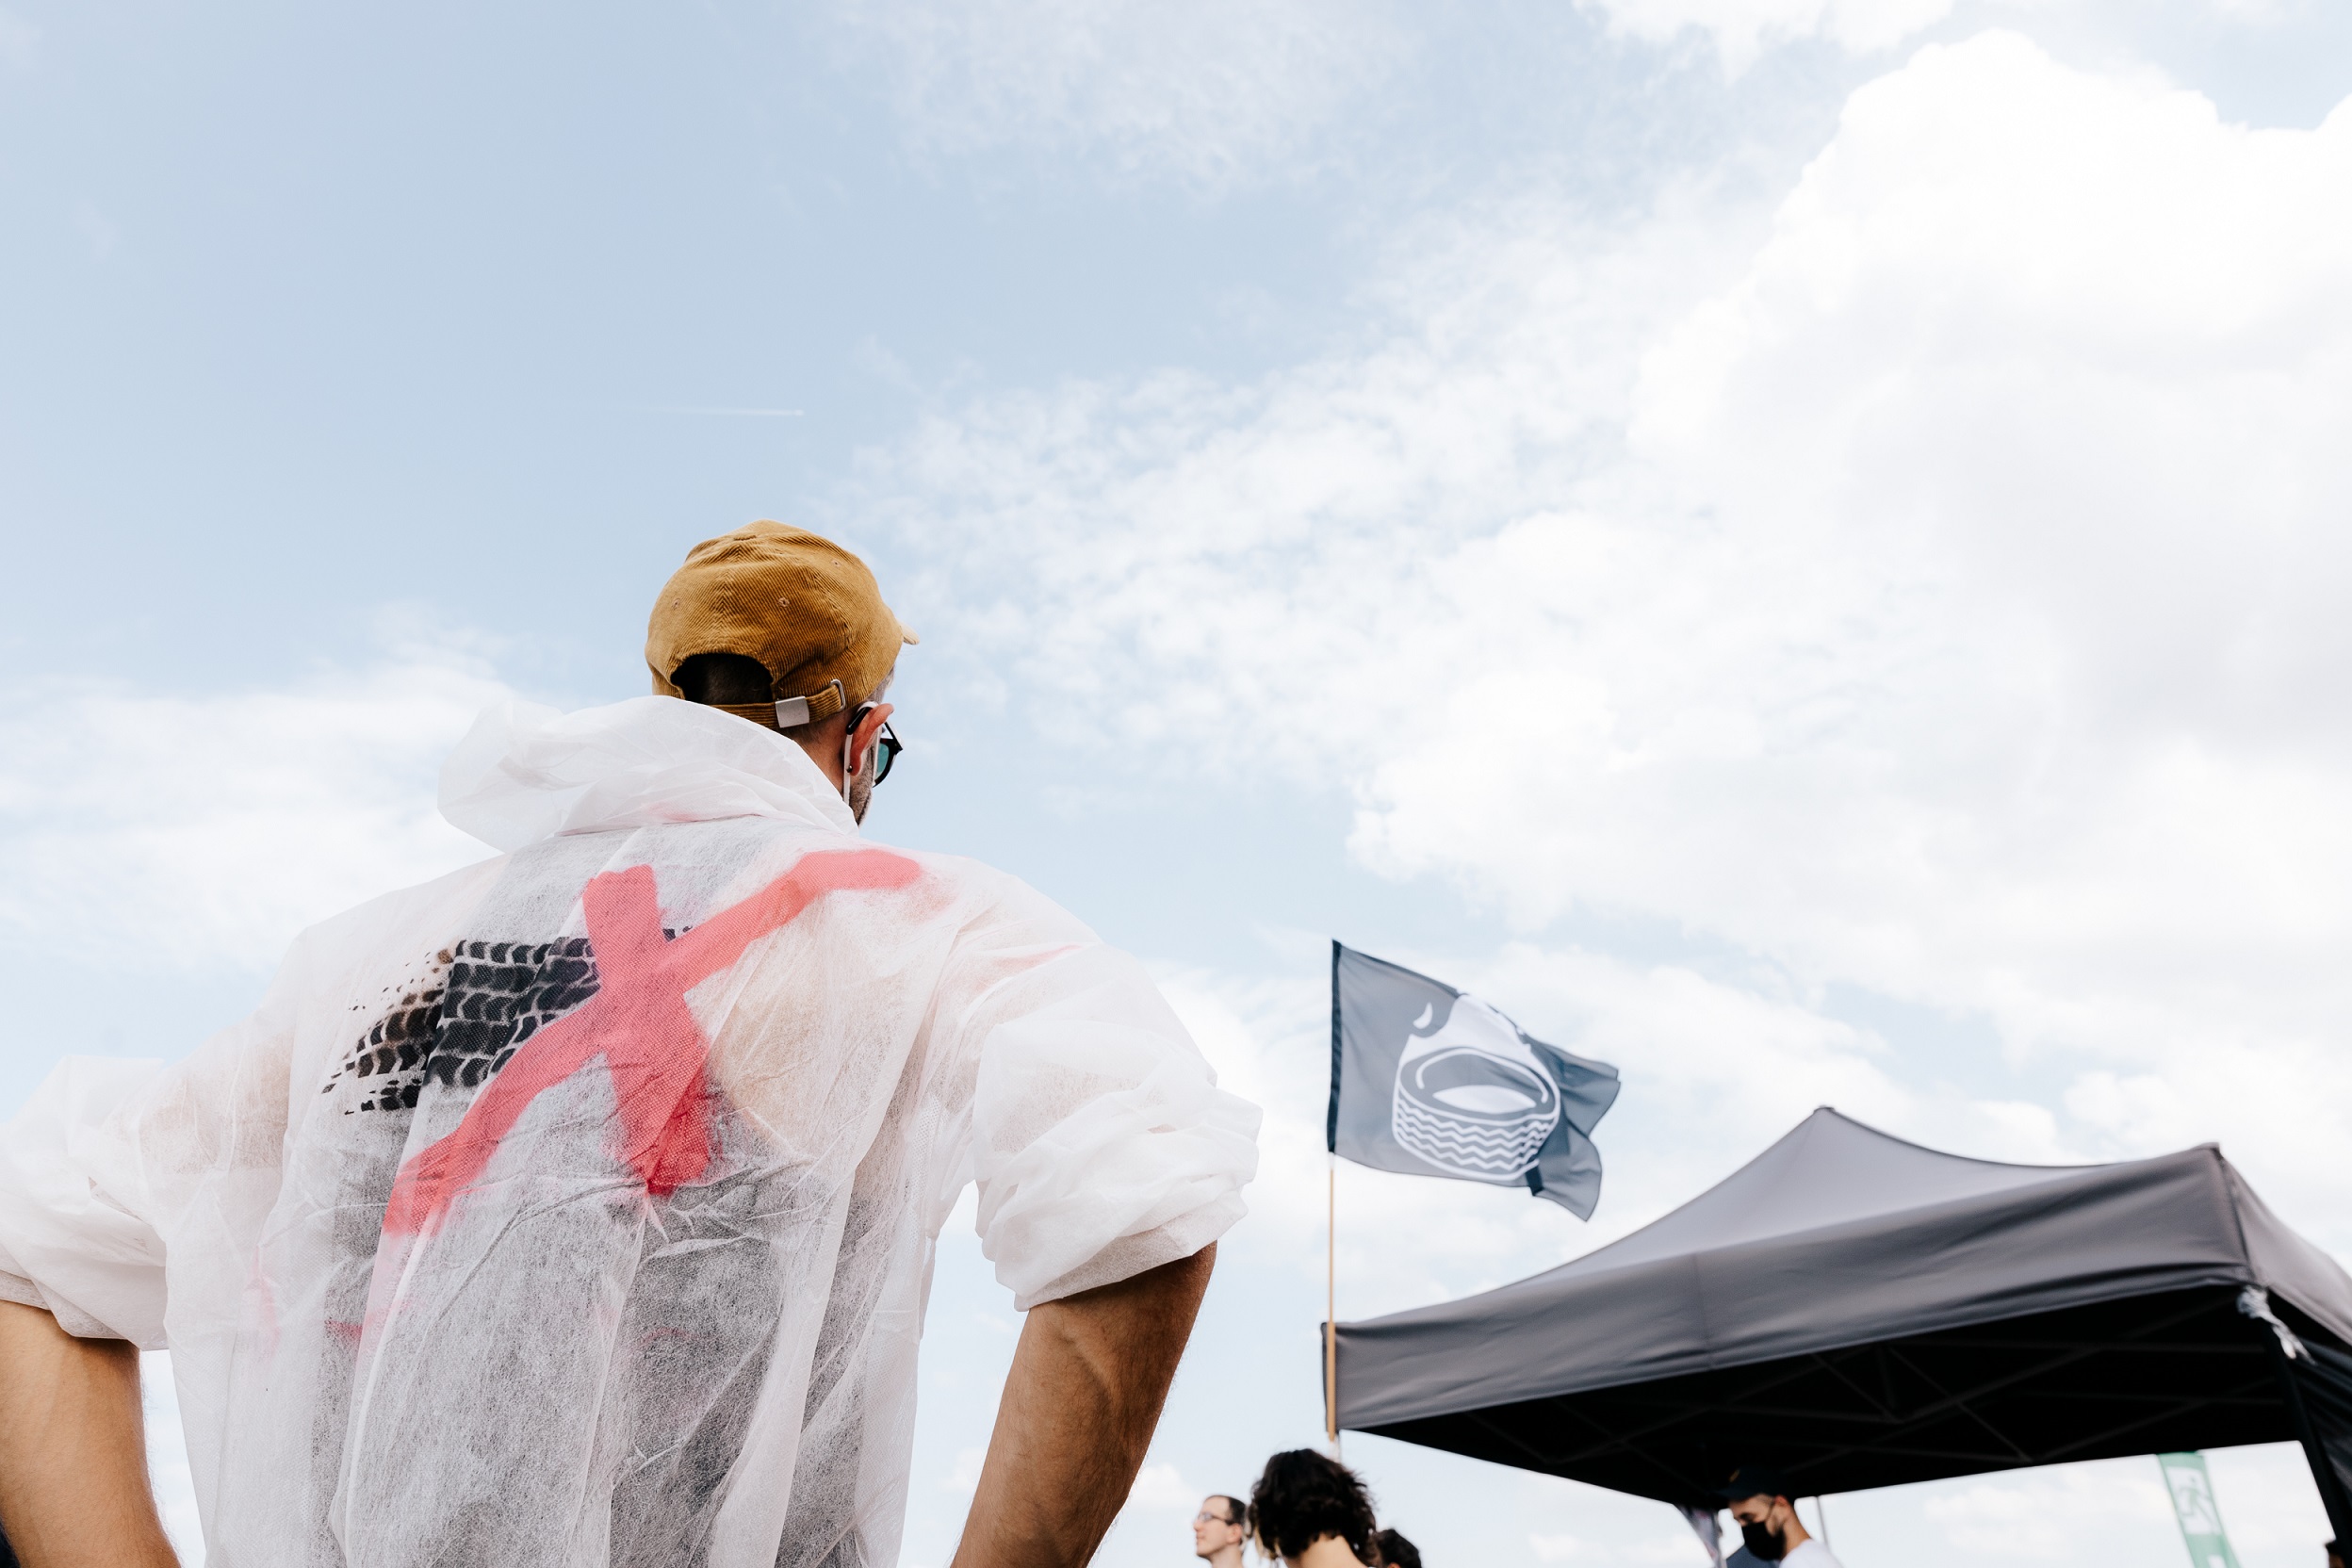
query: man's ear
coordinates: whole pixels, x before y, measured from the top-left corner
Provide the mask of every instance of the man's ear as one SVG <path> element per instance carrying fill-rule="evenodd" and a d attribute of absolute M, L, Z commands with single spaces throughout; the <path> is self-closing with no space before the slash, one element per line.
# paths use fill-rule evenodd
<path fill-rule="evenodd" d="M 848 733 L 844 739 L 851 757 L 850 765 L 853 771 L 863 763 L 866 755 L 875 743 L 884 725 L 894 710 L 893 705 L 880 702 L 870 710 L 857 729 Z"/>

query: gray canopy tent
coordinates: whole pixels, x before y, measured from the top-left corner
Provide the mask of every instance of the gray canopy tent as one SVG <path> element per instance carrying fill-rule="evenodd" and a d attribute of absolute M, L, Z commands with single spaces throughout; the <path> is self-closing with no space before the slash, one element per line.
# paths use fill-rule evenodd
<path fill-rule="evenodd" d="M 2038 1464 L 2288 1440 L 2301 1442 L 2338 1538 L 2352 1535 L 2352 1277 L 2278 1221 L 2213 1145 L 2151 1159 L 2076 1168 L 2013 1166 L 1957 1157 L 1902 1141 L 1823 1107 L 1731 1177 L 1642 1230 L 1553 1270 L 1462 1300 L 1338 1327 L 1338 1409 L 1342 1426 L 1687 1506 L 1704 1507 L 1735 1463 L 1772 1462 L 1805 1494 L 1831 1494 Z"/>

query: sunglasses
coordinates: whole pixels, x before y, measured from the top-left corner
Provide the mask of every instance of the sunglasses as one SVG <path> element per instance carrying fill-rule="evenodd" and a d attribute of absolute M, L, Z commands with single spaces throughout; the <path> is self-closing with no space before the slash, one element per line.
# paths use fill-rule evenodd
<path fill-rule="evenodd" d="M 877 785 L 889 776 L 896 757 L 903 749 L 903 743 L 886 720 L 874 743 L 874 771 L 873 782 Z M 853 715 L 849 727 L 853 734 L 876 705 L 870 703 L 858 709 Z"/>

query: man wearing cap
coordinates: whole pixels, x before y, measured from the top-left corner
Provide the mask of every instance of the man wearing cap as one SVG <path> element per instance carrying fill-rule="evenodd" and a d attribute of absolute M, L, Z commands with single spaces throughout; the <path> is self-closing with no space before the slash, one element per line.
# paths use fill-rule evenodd
<path fill-rule="evenodd" d="M 956 1562 L 962 1568 L 1083 1563 L 1131 1487 L 1208 1273 L 1255 1163 L 1256 1110 L 1225 1093 L 1139 966 L 1018 881 L 964 859 L 883 848 L 857 830 L 896 748 L 882 696 L 907 634 L 856 556 L 811 533 L 763 522 L 697 547 L 657 600 L 646 650 L 656 694 L 567 715 L 513 703 L 486 712 L 443 770 L 442 810 L 499 856 L 338 916 L 298 938 L 259 1011 L 172 1067 L 69 1057 L 0 1136 L 0 1523 L 30 1568 L 171 1563 L 142 1469 L 136 1348 L 170 1348 L 207 1549 L 237 1568 L 860 1568 L 895 1562 L 909 1465 L 916 1355 L 938 1230 L 972 1184 L 984 1251 L 1027 1316 Z"/>
<path fill-rule="evenodd" d="M 1778 1471 L 1764 1466 L 1744 1465 L 1733 1472 L 1728 1482 L 1719 1493 L 1741 1532 L 1742 1545 L 1726 1560 L 1726 1568 L 1748 1568 L 1752 1564 L 1782 1563 L 1785 1568 L 1841 1568 L 1827 1547 L 1806 1532 L 1788 1494 L 1788 1483 Z"/>

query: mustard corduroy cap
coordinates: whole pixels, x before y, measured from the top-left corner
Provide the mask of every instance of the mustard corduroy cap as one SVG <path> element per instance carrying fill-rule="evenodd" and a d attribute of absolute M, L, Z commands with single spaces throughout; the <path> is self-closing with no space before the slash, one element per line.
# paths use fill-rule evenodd
<path fill-rule="evenodd" d="M 699 653 L 730 653 L 755 659 L 769 672 L 778 713 L 764 722 L 784 724 L 821 720 L 869 699 L 891 673 L 900 646 L 919 641 L 883 601 L 874 576 L 856 555 L 819 534 L 764 519 L 695 546 L 660 594 L 649 621 L 646 658 L 656 694 L 681 696 L 672 678 L 682 662 Z M 805 716 L 792 710 L 795 700 L 807 703 Z"/>

